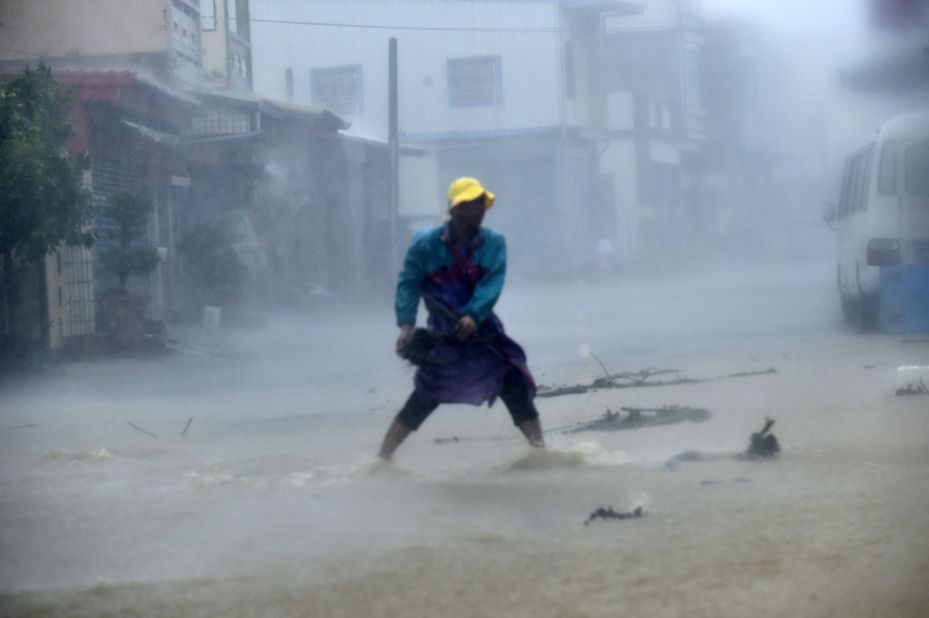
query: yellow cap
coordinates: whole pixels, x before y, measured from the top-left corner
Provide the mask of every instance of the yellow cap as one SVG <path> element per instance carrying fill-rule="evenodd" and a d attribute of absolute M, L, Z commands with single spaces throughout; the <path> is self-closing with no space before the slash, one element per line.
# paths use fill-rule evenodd
<path fill-rule="evenodd" d="M 485 209 L 491 208 L 495 199 L 495 195 L 489 191 L 485 189 L 477 179 L 469 177 L 461 177 L 452 182 L 448 190 L 448 205 L 450 209 L 463 202 L 473 201 L 483 195 L 485 196 Z"/>

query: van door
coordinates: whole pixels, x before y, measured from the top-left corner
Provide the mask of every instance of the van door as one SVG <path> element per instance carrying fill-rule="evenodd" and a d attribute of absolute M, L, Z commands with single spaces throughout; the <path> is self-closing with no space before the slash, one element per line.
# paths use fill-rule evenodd
<path fill-rule="evenodd" d="M 901 234 L 903 258 L 904 262 L 929 262 L 929 140 L 903 142 L 903 190 L 900 195 L 901 203 Z"/>

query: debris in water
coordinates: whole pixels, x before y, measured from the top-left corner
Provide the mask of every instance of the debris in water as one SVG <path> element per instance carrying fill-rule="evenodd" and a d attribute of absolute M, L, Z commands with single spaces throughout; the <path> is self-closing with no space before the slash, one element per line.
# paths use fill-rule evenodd
<path fill-rule="evenodd" d="M 622 407 L 621 410 L 628 413 L 624 415 L 620 412 L 614 412 L 608 409 L 602 417 L 593 421 L 583 422 L 564 429 L 563 433 L 571 434 L 586 431 L 615 431 L 671 424 L 685 421 L 700 422 L 710 419 L 712 415 L 708 409 L 673 405 L 660 408 L 642 408 Z"/>
<path fill-rule="evenodd" d="M 923 379 L 920 379 L 918 383 L 910 383 L 897 389 L 896 394 L 897 396 L 920 395 L 929 395 L 929 388 Z"/>
<path fill-rule="evenodd" d="M 737 459 L 741 460 L 748 459 L 768 459 L 774 457 L 781 451 L 777 438 L 769 431 L 776 421 L 765 416 L 765 423 L 761 431 L 751 433 L 749 445 L 745 451 L 737 453 L 707 453 L 695 450 L 686 451 L 672 457 L 666 464 L 666 468 L 673 469 L 683 462 L 697 462 L 716 461 L 724 459 Z"/>
<path fill-rule="evenodd" d="M 589 389 L 589 387 L 578 385 L 573 386 L 561 387 L 540 387 L 540 389 L 537 393 L 537 397 L 552 397 L 570 394 L 579 394 L 586 393 Z"/>
<path fill-rule="evenodd" d="M 128 424 L 134 429 L 140 432 L 150 436 L 157 439 L 157 435 L 153 433 L 141 428 L 130 422 Z"/>
<path fill-rule="evenodd" d="M 678 369 L 662 369 L 650 368 L 637 371 L 610 375 L 596 379 L 589 385 L 581 385 L 549 387 L 542 385 L 538 387 L 537 397 L 552 397 L 571 394 L 580 394 L 596 389 L 619 389 L 641 387 L 652 387 L 702 383 L 726 379 L 776 374 L 777 370 L 770 366 L 767 370 L 739 372 L 716 378 L 697 379 L 682 377 Z M 655 380 L 651 378 L 675 373 L 676 378 L 669 380 Z"/>
<path fill-rule="evenodd" d="M 189 417 L 189 418 L 183 430 L 180 435 L 183 436 L 186 434 L 193 421 L 193 417 Z"/>
<path fill-rule="evenodd" d="M 750 438 L 750 442 L 745 454 L 750 458 L 766 458 L 775 456 L 780 450 L 779 444 L 777 438 L 772 434 L 768 432 L 775 423 L 774 419 L 766 417 L 765 424 L 760 432 L 753 433 Z"/>
<path fill-rule="evenodd" d="M 641 518 L 643 514 L 643 509 L 640 505 L 633 510 L 626 512 L 615 512 L 611 506 L 605 508 L 601 507 L 591 513 L 587 520 L 584 521 L 584 526 L 586 526 L 595 519 L 617 519 L 622 520 L 636 518 Z"/>

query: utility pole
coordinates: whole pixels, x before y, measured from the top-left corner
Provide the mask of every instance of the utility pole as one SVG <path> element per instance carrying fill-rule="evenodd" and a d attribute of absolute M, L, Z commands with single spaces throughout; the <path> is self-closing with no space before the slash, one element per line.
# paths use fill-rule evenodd
<path fill-rule="evenodd" d="M 389 156 L 389 207 L 390 258 L 391 278 L 398 267 L 397 234 L 399 199 L 399 140 L 398 117 L 398 78 L 397 55 L 397 39 L 392 36 L 389 40 L 389 90 L 388 94 L 389 126 L 388 140 Z"/>

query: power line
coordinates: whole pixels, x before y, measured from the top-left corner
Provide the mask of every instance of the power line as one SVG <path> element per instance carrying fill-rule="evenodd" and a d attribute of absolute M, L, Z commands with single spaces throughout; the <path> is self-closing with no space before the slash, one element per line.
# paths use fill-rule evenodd
<path fill-rule="evenodd" d="M 366 24 L 275 19 L 269 19 L 250 17 L 248 21 L 259 23 L 299 25 L 342 28 L 414 31 L 459 32 L 480 32 L 537 33 L 554 34 L 570 31 L 556 27 L 476 27 L 454 26 L 411 26 L 376 24 Z"/>

